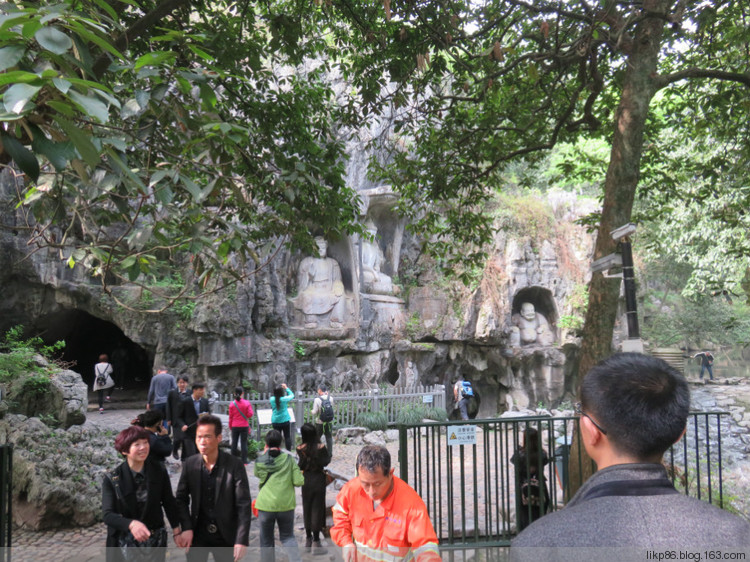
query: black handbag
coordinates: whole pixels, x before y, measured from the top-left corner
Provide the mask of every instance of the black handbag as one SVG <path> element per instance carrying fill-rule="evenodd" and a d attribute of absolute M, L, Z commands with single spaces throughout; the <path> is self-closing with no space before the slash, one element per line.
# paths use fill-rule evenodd
<path fill-rule="evenodd" d="M 135 540 L 131 532 L 120 536 L 118 540 L 118 544 L 122 557 L 125 562 L 143 562 L 163 559 L 162 549 L 166 548 L 168 536 L 166 527 L 161 527 L 160 529 L 152 530 L 151 534 L 147 540 L 143 542 L 139 542 Z"/>

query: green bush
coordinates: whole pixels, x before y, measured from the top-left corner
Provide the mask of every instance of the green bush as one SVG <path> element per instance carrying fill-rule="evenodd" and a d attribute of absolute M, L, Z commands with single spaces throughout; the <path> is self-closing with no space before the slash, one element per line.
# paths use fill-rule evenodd
<path fill-rule="evenodd" d="M 386 431 L 388 424 L 388 422 L 386 414 L 382 412 L 363 412 L 357 416 L 356 423 L 358 425 L 366 428 L 371 431 L 375 431 L 379 430 Z"/>
<path fill-rule="evenodd" d="M 415 425 L 420 423 L 426 419 L 437 421 L 443 421 L 447 420 L 447 412 L 442 408 L 431 407 L 424 404 L 417 403 L 408 405 L 399 411 L 396 420 L 396 424 Z"/>

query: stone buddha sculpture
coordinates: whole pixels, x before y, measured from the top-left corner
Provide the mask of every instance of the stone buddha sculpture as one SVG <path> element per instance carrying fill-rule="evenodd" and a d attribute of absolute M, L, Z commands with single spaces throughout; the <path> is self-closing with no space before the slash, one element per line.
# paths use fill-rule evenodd
<path fill-rule="evenodd" d="M 366 225 L 367 230 L 373 240 L 362 239 L 362 266 L 363 292 L 375 294 L 392 294 L 394 289 L 391 277 L 381 272 L 381 267 L 385 260 L 384 255 L 379 245 L 376 240 L 377 228 L 370 220 Z"/>
<path fill-rule="evenodd" d="M 516 347 L 522 345 L 530 345 L 534 344 L 543 345 L 552 345 L 554 340 L 554 336 L 547 320 L 544 315 L 535 311 L 534 304 L 525 301 L 521 306 L 520 314 L 513 314 L 511 321 L 513 325 L 510 330 L 510 345 Z"/>
<path fill-rule="evenodd" d="M 299 265 L 298 276 L 298 295 L 292 301 L 295 308 L 302 312 L 304 316 L 304 328 L 311 329 L 321 327 L 340 328 L 344 325 L 346 309 L 345 293 L 340 266 L 333 258 L 327 257 L 327 241 L 322 237 L 316 237 L 315 242 L 318 247 L 319 257 L 305 257 Z"/>

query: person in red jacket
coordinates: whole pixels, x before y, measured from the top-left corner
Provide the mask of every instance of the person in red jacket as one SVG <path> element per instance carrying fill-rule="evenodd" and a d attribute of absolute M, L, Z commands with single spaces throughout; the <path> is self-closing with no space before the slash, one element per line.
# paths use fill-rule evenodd
<path fill-rule="evenodd" d="M 250 402 L 242 398 L 244 390 L 241 386 L 236 386 L 234 393 L 234 399 L 230 404 L 228 409 L 229 417 L 229 426 L 232 438 L 231 451 L 233 455 L 238 456 L 238 450 L 237 446 L 239 441 L 241 456 L 243 464 L 248 465 L 247 450 L 250 419 L 254 414 L 252 406 Z"/>
<path fill-rule="evenodd" d="M 418 562 L 436 562 L 441 560 L 438 548 L 438 540 L 423 500 L 407 483 L 394 475 L 389 451 L 383 446 L 370 445 L 363 448 L 357 458 L 356 465 L 358 476 L 348 482 L 339 492 L 333 511 L 334 526 L 330 529 L 330 536 L 334 543 L 343 548 L 344 562 L 394 562 L 412 558 Z"/>

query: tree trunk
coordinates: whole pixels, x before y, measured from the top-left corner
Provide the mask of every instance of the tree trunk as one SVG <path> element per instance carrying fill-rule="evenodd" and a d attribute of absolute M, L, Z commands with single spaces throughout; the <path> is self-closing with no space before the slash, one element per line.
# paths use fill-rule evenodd
<path fill-rule="evenodd" d="M 645 123 L 648 116 L 650 102 L 656 91 L 655 78 L 665 20 L 664 16 L 672 2 L 664 0 L 644 1 L 643 12 L 659 14 L 645 18 L 636 26 L 632 50 L 626 58 L 627 65 L 620 102 L 615 117 L 611 155 L 604 186 L 604 199 L 595 248 L 594 260 L 617 251 L 617 244 L 610 235 L 611 231 L 629 222 L 639 177 Z M 594 273 L 589 286 L 589 301 L 583 330 L 581 354 L 576 385 L 577 389 L 585 373 L 600 360 L 611 354 L 611 347 L 620 291 L 621 279 L 607 279 L 601 273 Z M 590 463 L 583 450 L 583 460 L 578 467 L 577 441 L 571 455 L 571 494 L 575 493 L 579 484 L 591 475 Z"/>

